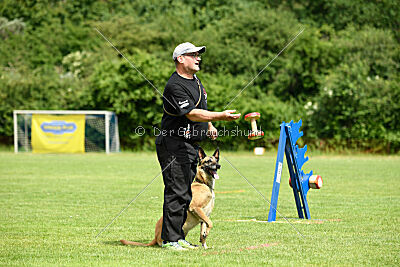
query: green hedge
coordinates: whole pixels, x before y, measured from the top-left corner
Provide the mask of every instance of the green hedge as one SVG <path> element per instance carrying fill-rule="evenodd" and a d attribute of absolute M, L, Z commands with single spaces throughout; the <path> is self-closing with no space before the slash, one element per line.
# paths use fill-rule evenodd
<path fill-rule="evenodd" d="M 0 113 L 0 140 L 12 140 L 12 109 L 97 109 L 115 111 L 119 118 L 122 148 L 136 150 L 153 149 L 155 127 L 159 127 L 162 114 L 162 100 L 160 94 L 174 68 L 170 55 L 177 44 L 186 41 L 207 46 L 207 53 L 203 55 L 202 70 L 198 74 L 207 90 L 210 110 L 222 110 L 274 57 L 302 28 L 306 30 L 229 105 L 228 109 L 236 109 L 242 113 L 257 111 L 262 114 L 259 124 L 267 136 L 261 141 L 249 143 L 245 137 L 225 136 L 220 139 L 226 149 L 249 148 L 254 145 L 275 146 L 279 136 L 279 124 L 284 121 L 303 119 L 304 140 L 321 149 L 354 148 L 377 152 L 397 153 L 400 147 L 400 82 L 399 67 L 400 57 L 399 34 L 399 7 L 392 1 L 369 2 L 321 1 L 260 1 L 249 2 L 238 0 L 228 3 L 221 1 L 126 1 L 19 1 L 5 0 L 0 3 Z M 248 122 L 241 120 L 236 122 L 216 122 L 216 126 L 227 131 L 250 129 Z M 149 83 L 96 32 L 100 30 L 134 65 L 154 86 Z M 142 137 L 137 136 L 134 131 L 140 124 L 149 134 Z"/>

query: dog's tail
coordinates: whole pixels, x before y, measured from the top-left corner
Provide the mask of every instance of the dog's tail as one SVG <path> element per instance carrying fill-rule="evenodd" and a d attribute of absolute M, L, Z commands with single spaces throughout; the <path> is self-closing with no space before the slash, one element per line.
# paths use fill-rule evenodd
<path fill-rule="evenodd" d="M 149 243 L 148 244 L 137 242 L 125 240 L 120 240 L 121 243 L 125 245 L 139 246 L 143 246 L 145 247 L 149 246 L 153 246 L 157 245 L 157 240 L 155 239 L 153 240 Z"/>

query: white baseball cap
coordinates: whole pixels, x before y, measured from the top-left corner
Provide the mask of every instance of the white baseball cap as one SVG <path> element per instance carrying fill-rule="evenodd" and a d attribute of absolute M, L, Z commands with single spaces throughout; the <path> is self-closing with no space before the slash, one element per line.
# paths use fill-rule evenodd
<path fill-rule="evenodd" d="M 187 42 L 186 42 L 178 45 L 175 49 L 173 53 L 173 60 L 176 60 L 177 57 L 184 54 L 189 53 L 197 52 L 200 53 L 200 54 L 205 52 L 206 51 L 206 47 L 205 46 L 197 47 L 191 43 Z"/>

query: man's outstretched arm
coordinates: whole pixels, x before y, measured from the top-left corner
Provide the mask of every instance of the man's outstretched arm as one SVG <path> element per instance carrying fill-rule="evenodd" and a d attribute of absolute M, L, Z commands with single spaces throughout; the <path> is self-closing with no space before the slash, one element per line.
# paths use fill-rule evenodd
<path fill-rule="evenodd" d="M 200 109 L 194 109 L 185 115 L 189 120 L 197 122 L 203 122 L 224 121 L 232 121 L 237 119 L 241 116 L 240 112 L 239 114 L 235 114 L 236 110 L 226 110 L 221 112 L 217 112 Z"/>

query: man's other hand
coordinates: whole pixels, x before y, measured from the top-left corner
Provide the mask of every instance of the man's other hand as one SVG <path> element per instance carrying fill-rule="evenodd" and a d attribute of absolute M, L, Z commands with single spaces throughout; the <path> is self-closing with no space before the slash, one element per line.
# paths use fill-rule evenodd
<path fill-rule="evenodd" d="M 217 129 L 213 126 L 211 122 L 209 122 L 207 135 L 210 139 L 214 140 L 217 139 L 218 135 L 218 133 Z"/>
<path fill-rule="evenodd" d="M 231 121 L 239 119 L 241 115 L 240 113 L 236 114 L 235 115 L 236 110 L 226 110 L 221 113 L 223 113 L 222 120 L 229 121 Z"/>

